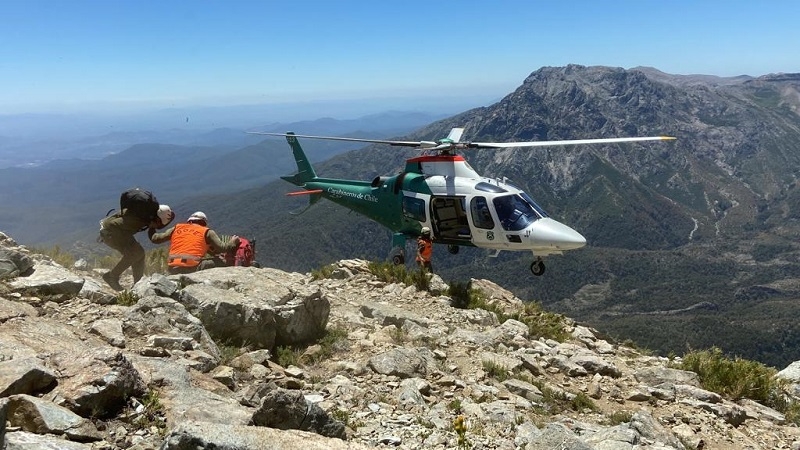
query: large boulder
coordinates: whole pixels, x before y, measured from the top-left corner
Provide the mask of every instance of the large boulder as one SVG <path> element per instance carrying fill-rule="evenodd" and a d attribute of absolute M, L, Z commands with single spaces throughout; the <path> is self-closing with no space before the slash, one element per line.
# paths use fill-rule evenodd
<path fill-rule="evenodd" d="M 316 404 L 307 400 L 302 392 L 294 390 L 279 389 L 268 391 L 261 400 L 259 407 L 253 414 L 252 421 L 254 425 L 286 430 L 293 429 L 313 432 L 328 437 L 345 438 L 345 428 L 344 424 L 332 418 Z"/>
<path fill-rule="evenodd" d="M 270 349 L 277 345 L 292 345 L 310 342 L 324 335 L 330 312 L 330 302 L 322 293 L 319 288 L 308 285 L 305 277 L 298 274 L 287 274 L 279 270 L 248 267 L 227 267 L 206 270 L 179 277 L 179 284 L 185 286 L 179 293 L 179 298 L 189 311 L 200 319 L 211 335 L 218 341 L 249 345 Z"/>
<path fill-rule="evenodd" d="M 27 249 L 18 245 L 15 241 L 4 233 L 0 232 L 0 280 L 8 278 L 13 278 L 26 273 L 33 267 L 34 263 L 33 259 L 29 255 Z"/>
<path fill-rule="evenodd" d="M 62 360 L 61 373 L 66 377 L 51 394 L 50 399 L 84 417 L 89 418 L 97 417 L 102 418 L 114 416 L 126 406 L 129 398 L 133 396 L 139 397 L 144 395 L 147 390 L 144 380 L 128 358 L 121 351 L 106 347 L 89 352 L 74 359 Z"/>
<path fill-rule="evenodd" d="M 132 339 L 143 339 L 156 344 L 166 337 L 171 337 L 175 341 L 187 342 L 190 348 L 185 350 L 199 350 L 212 356 L 215 360 L 219 360 L 219 349 L 199 319 L 191 314 L 182 304 L 169 298 L 154 296 L 147 296 L 140 299 L 128 312 L 123 321 L 122 326 L 125 337 Z"/>

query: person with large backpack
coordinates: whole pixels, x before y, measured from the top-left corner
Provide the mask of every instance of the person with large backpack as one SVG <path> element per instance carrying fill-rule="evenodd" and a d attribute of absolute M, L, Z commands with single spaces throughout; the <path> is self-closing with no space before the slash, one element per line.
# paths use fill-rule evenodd
<path fill-rule="evenodd" d="M 98 240 L 122 254 L 120 261 L 109 271 L 102 275 L 103 280 L 113 289 L 119 291 L 123 289 L 119 281 L 122 274 L 127 268 L 131 268 L 134 284 L 143 277 L 145 265 L 145 251 L 135 238 L 135 234 L 146 229 L 157 229 L 165 227 L 174 219 L 174 214 L 168 205 L 160 205 L 155 197 L 151 192 L 138 188 L 133 188 L 122 193 L 120 199 L 120 209 L 115 214 L 109 215 L 113 210 L 109 211 L 104 219 L 100 220 L 100 234 Z"/>
<path fill-rule="evenodd" d="M 190 273 L 214 267 L 221 267 L 227 265 L 225 261 L 213 255 L 217 255 L 235 251 L 239 248 L 240 238 L 234 235 L 230 239 L 224 240 L 213 230 L 209 228 L 207 216 L 202 211 L 197 211 L 190 216 L 185 223 L 180 223 L 160 233 L 151 228 L 148 232 L 151 241 L 155 243 L 170 241 L 170 246 L 168 258 L 168 273 L 173 274 L 181 274 Z"/>

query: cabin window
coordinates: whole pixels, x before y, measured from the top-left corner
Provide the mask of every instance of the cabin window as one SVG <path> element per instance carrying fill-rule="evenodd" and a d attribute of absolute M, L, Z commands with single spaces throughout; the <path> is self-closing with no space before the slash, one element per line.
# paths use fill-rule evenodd
<path fill-rule="evenodd" d="M 473 221 L 476 227 L 484 229 L 493 229 L 495 225 L 489 209 L 487 200 L 483 197 L 475 197 L 471 200 L 470 209 Z"/>
<path fill-rule="evenodd" d="M 419 198 L 404 196 L 402 203 L 403 214 L 404 216 L 420 222 L 424 222 L 427 220 L 425 210 L 425 201 Z"/>

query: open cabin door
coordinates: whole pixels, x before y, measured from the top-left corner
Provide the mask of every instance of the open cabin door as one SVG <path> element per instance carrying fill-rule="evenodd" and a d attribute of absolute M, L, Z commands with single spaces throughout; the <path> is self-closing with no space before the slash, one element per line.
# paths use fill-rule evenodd
<path fill-rule="evenodd" d="M 434 238 L 438 240 L 457 241 L 471 241 L 472 236 L 467 217 L 466 201 L 464 196 L 435 196 L 431 198 L 431 210 L 432 230 Z"/>

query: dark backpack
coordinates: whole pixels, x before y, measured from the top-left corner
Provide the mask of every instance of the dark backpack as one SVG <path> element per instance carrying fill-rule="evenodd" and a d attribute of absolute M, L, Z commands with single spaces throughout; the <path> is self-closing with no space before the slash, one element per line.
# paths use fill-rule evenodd
<path fill-rule="evenodd" d="M 137 187 L 128 190 L 122 193 L 120 199 L 120 211 L 127 209 L 129 213 L 149 223 L 157 218 L 157 214 L 159 209 L 159 203 L 155 196 L 149 191 L 141 189 Z"/>
<path fill-rule="evenodd" d="M 225 256 L 226 264 L 229 266 L 243 266 L 245 267 L 254 266 L 255 254 L 255 240 L 251 241 L 243 237 L 239 237 L 240 241 L 239 246 L 234 250 L 227 252 Z"/>

